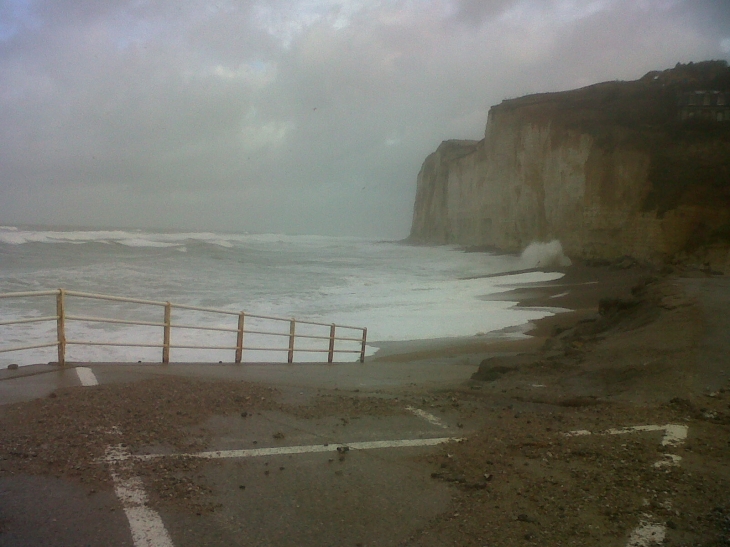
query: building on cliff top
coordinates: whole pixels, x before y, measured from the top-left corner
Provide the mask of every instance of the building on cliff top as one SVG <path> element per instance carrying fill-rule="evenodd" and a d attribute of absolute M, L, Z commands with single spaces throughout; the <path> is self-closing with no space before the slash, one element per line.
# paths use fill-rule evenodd
<path fill-rule="evenodd" d="M 679 95 L 679 118 L 681 121 L 692 120 L 700 120 L 722 122 L 730 122 L 730 92 L 717 91 L 713 90 L 696 90 L 684 92 Z"/>

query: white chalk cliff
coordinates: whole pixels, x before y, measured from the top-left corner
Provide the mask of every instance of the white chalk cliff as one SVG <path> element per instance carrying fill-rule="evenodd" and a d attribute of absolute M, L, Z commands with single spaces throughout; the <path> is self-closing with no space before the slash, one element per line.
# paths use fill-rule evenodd
<path fill-rule="evenodd" d="M 656 262 L 702 245 L 726 250 L 730 221 L 730 123 L 692 123 L 677 120 L 677 96 L 683 89 L 710 85 L 730 75 L 727 65 L 716 63 L 703 67 L 702 81 L 688 80 L 681 68 L 649 74 L 637 82 L 611 82 L 569 92 L 536 95 L 504 102 L 490 109 L 483 141 L 445 141 L 426 159 L 419 174 L 410 241 L 428 243 L 454 243 L 469 246 L 489 246 L 508 251 L 520 250 L 533 241 L 560 240 L 568 256 L 610 259 L 625 255 Z"/>

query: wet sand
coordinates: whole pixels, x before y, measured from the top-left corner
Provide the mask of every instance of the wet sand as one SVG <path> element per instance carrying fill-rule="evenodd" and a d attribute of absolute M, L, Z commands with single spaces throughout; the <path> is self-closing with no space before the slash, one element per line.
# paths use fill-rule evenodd
<path fill-rule="evenodd" d="M 503 301 L 514 301 L 517 307 L 528 308 L 553 308 L 555 314 L 533 322 L 492 332 L 482 335 L 424 340 L 371 342 L 379 350 L 368 361 L 406 362 L 418 360 L 443 358 L 473 354 L 495 354 L 532 352 L 539 348 L 555 330 L 598 314 L 599 301 L 603 298 L 631 298 L 631 287 L 654 274 L 650 269 L 637 267 L 626 269 L 608 266 L 590 266 L 576 261 L 571 267 L 548 270 L 564 273 L 561 279 L 539 283 L 519 283 L 512 286 L 511 290 L 497 294 L 484 296 L 484 300 Z M 498 275 L 507 276 L 522 272 L 506 272 Z"/>

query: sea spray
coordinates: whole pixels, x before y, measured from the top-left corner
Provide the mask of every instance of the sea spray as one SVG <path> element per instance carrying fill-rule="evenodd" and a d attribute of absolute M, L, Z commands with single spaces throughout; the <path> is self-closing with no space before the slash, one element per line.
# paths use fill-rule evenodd
<path fill-rule="evenodd" d="M 526 268 L 523 258 L 486 253 L 465 253 L 454 247 L 421 247 L 351 238 L 270 234 L 238 234 L 120 230 L 57 230 L 7 227 L 0 230 L 0 292 L 33 291 L 59 288 L 269 315 L 367 327 L 370 355 L 378 341 L 425 339 L 475 335 L 524 324 L 553 313 L 549 309 L 518 308 L 507 299 L 490 299 L 487 295 L 509 291 L 514 283 L 537 283 L 561 277 L 560 273 L 529 272 L 493 277 Z M 68 338 L 77 340 L 158 343 L 162 330 L 155 327 L 114 325 L 70 321 Z M 161 308 L 67 299 L 68 314 L 161 322 Z M 69 361 L 160 361 L 160 349 L 73 346 L 68 348 Z M 52 342 L 56 324 L 49 322 L 0 327 L 0 347 Z M 55 299 L 47 298 L 0 300 L 0 321 L 55 315 Z M 173 344 L 235 346 L 235 334 L 173 329 Z M 0 354 L 0 366 L 15 362 L 26 364 L 55 360 L 53 348 Z M 233 352 L 172 349 L 171 360 L 233 361 Z M 218 317 L 192 314 L 188 317 L 175 310 L 173 322 L 232 327 Z M 286 352 L 258 353 L 244 353 L 244 360 L 286 361 Z M 559 245 L 543 244 L 552 251 L 538 251 L 530 266 L 535 267 L 543 256 L 561 257 Z M 295 354 L 296 361 L 326 359 L 326 354 Z M 252 336 L 246 336 L 246 346 L 257 345 Z M 339 354 L 338 358 L 357 358 L 357 354 Z"/>
<path fill-rule="evenodd" d="M 571 265 L 571 261 L 568 257 L 564 255 L 561 243 L 557 240 L 553 240 L 545 243 L 541 242 L 534 242 L 529 244 L 523 251 L 520 258 L 523 267 L 527 269 L 532 268 L 566 267 Z"/>

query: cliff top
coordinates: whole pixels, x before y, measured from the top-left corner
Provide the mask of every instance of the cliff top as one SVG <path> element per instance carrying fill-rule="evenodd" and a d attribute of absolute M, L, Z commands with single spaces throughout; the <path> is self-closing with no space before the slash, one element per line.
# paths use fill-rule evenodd
<path fill-rule="evenodd" d="M 589 131 L 592 124 L 615 124 L 628 127 L 664 125 L 678 121 L 679 99 L 683 92 L 709 90 L 730 92 L 730 68 L 726 61 L 704 61 L 699 63 L 677 64 L 674 68 L 661 71 L 651 71 L 636 81 L 612 81 L 599 83 L 573 90 L 529 95 L 519 98 L 506 100 L 493 108 L 496 112 L 529 109 L 532 116 L 542 111 L 551 117 L 559 112 L 563 122 L 567 124 L 578 124 Z"/>

